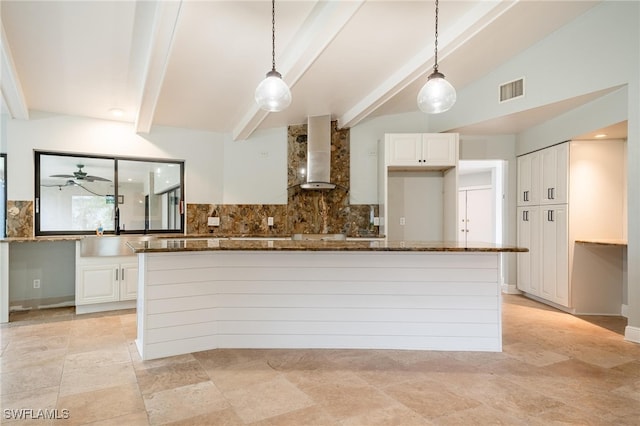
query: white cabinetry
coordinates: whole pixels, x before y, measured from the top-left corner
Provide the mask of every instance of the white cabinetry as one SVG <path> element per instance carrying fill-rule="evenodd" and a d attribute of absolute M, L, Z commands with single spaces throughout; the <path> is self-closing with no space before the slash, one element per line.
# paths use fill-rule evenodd
<path fill-rule="evenodd" d="M 517 281 L 519 290 L 535 295 L 539 294 L 541 245 L 540 224 L 540 206 L 518 207 L 518 215 L 517 246 L 527 248 L 529 252 L 517 253 Z"/>
<path fill-rule="evenodd" d="M 136 256 L 128 256 L 82 257 L 78 256 L 76 260 L 76 313 L 85 313 L 130 308 L 134 308 L 137 294 L 138 278 L 138 265 Z"/>
<path fill-rule="evenodd" d="M 518 178 L 517 182 L 518 194 L 517 205 L 519 206 L 538 205 L 540 198 L 540 155 L 538 151 L 533 153 L 518 157 L 517 162 Z"/>
<path fill-rule="evenodd" d="M 541 244 L 541 274 L 540 291 L 539 295 L 545 299 L 563 306 L 569 306 L 569 274 L 568 208 L 566 204 L 548 205 L 541 208 L 541 227 L 542 231 Z"/>
<path fill-rule="evenodd" d="M 380 232 L 391 240 L 401 240 L 452 241 L 457 240 L 457 213 L 458 207 L 457 172 L 458 134 L 387 134 L 381 144 L 379 152 L 385 152 L 380 158 L 379 178 L 380 220 Z"/>
<path fill-rule="evenodd" d="M 611 301 L 612 297 L 619 297 L 620 292 L 604 284 L 596 291 L 592 288 L 586 290 L 583 279 L 574 280 L 574 271 L 579 270 L 582 276 L 597 275 L 598 262 L 588 261 L 581 254 L 575 255 L 575 240 L 625 240 L 624 214 L 626 192 L 625 175 L 626 153 L 625 141 L 571 141 L 518 157 L 518 237 L 518 245 L 529 248 L 529 253 L 518 253 L 518 289 L 540 300 L 573 313 L 588 314 L 620 314 L 621 301 Z M 618 306 L 617 310 L 610 307 Z"/>
<path fill-rule="evenodd" d="M 386 142 L 386 149 L 388 161 L 386 165 L 393 166 L 420 167 L 455 167 L 457 162 L 458 135 L 451 133 L 423 134 L 409 133 L 407 134 L 388 134 L 385 136 Z"/>
<path fill-rule="evenodd" d="M 541 183 L 540 204 L 562 204 L 568 202 L 568 186 L 569 164 L 569 143 L 564 143 L 540 151 L 540 175 Z"/>

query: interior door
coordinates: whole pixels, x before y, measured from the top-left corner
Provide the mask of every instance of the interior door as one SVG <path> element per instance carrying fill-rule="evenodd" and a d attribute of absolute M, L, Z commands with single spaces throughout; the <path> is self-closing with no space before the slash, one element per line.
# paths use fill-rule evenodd
<path fill-rule="evenodd" d="M 469 189 L 459 191 L 459 202 L 460 234 L 461 236 L 460 241 L 469 242 L 495 242 L 495 218 L 493 196 L 493 192 L 491 188 L 483 188 L 481 189 Z"/>

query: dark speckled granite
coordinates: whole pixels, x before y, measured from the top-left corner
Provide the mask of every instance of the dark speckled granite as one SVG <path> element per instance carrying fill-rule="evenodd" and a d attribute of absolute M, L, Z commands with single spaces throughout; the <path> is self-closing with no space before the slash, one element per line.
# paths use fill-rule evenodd
<path fill-rule="evenodd" d="M 378 216 L 378 205 L 349 205 L 350 168 L 350 129 L 337 129 L 337 123 L 333 120 L 331 132 L 331 182 L 339 185 L 336 189 L 328 191 L 302 190 L 299 185 L 305 182 L 305 177 L 299 170 L 306 168 L 307 132 L 307 124 L 288 126 L 288 197 L 287 204 L 277 205 L 233 205 L 187 204 L 186 214 L 187 218 L 186 234 L 209 234 L 213 236 L 221 236 L 233 234 L 240 235 L 248 234 L 266 236 L 301 233 L 341 233 L 350 236 L 374 236 L 378 234 L 378 227 L 371 224 L 371 214 Z M 209 217 L 220 217 L 220 226 L 211 227 L 206 224 Z M 267 217 L 274 217 L 274 225 L 269 227 L 267 223 Z"/>
<path fill-rule="evenodd" d="M 233 240 L 211 238 L 207 239 L 161 239 L 148 241 L 128 242 L 129 247 L 136 253 L 166 252 L 207 251 L 219 251 L 223 250 L 238 251 L 254 250 L 263 251 L 375 251 L 430 252 L 527 252 L 526 248 L 488 244 L 467 244 L 455 242 L 426 242 L 377 240 L 373 241 L 328 241 L 306 240 L 301 241 L 285 240 Z"/>

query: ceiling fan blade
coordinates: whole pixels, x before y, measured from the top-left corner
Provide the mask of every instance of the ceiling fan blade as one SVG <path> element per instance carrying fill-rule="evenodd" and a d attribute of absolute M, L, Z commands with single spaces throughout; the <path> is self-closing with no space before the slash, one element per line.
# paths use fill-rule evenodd
<path fill-rule="evenodd" d="M 84 178 L 89 182 L 97 181 L 106 182 L 111 182 L 111 180 L 102 177 L 89 175 Z"/>
<path fill-rule="evenodd" d="M 50 177 L 61 178 L 72 178 L 76 177 L 74 175 L 64 174 L 58 174 L 54 175 L 50 175 Z"/>

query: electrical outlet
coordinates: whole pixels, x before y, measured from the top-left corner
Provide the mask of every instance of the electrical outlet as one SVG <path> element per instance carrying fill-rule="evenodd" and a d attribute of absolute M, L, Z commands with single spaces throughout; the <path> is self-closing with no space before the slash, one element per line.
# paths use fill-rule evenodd
<path fill-rule="evenodd" d="M 401 217 L 400 220 L 400 225 L 404 226 L 406 221 L 405 222 L 405 217 Z"/>
<path fill-rule="evenodd" d="M 220 218 L 218 217 L 208 217 L 208 226 L 219 226 L 220 224 Z"/>
<path fill-rule="evenodd" d="M 34 289 L 38 289 L 41 288 L 41 283 L 40 279 L 34 279 L 33 282 L 33 287 Z"/>
<path fill-rule="evenodd" d="M 376 226 L 380 226 L 380 218 L 378 217 L 374 217 L 373 221 L 373 225 Z"/>
<path fill-rule="evenodd" d="M 268 226 L 273 226 L 274 224 L 274 218 L 272 217 L 268 217 L 267 223 L 268 221 Z"/>

